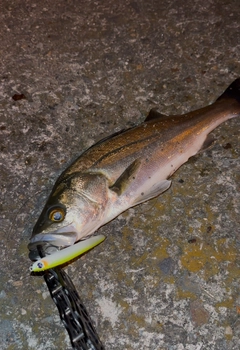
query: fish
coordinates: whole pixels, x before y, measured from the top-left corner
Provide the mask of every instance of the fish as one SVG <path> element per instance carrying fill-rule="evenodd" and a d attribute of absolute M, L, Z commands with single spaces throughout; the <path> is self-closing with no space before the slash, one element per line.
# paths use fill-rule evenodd
<path fill-rule="evenodd" d="M 155 109 L 151 110 L 146 118 L 141 124 L 131 128 L 123 130 L 101 140 L 80 155 L 58 178 L 46 203 L 33 229 L 28 247 L 30 260 L 35 261 L 40 258 L 38 246 L 42 249 L 46 256 L 70 246 L 93 235 L 99 228 L 115 218 L 120 214 L 130 208 L 157 196 L 169 189 L 171 182 L 170 176 L 191 157 L 206 149 L 213 143 L 214 139 L 210 133 L 218 126 L 229 119 L 240 116 L 240 77 L 229 86 L 215 102 L 205 107 L 179 115 L 164 115 Z"/>

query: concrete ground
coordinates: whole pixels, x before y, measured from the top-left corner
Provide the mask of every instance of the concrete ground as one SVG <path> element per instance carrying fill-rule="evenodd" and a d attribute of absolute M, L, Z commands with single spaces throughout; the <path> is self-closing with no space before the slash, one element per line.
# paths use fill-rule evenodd
<path fill-rule="evenodd" d="M 0 245 L 2 262 L 0 272 L 0 349 L 5 350 L 51 350 L 72 348 L 42 277 L 30 276 L 27 245 L 34 225 L 57 177 L 73 159 L 96 141 L 114 132 L 141 122 L 152 107 L 158 106 L 164 114 L 181 113 L 207 105 L 215 100 L 234 79 L 240 76 L 240 0 L 167 0 L 163 1 L 69 0 L 34 1 L 2 0 L 0 4 L 1 29 L 0 64 L 0 134 L 1 162 Z M 240 346 L 239 248 L 240 174 L 240 118 L 223 123 L 214 133 L 217 140 L 211 149 L 193 158 L 174 174 L 172 187 L 161 196 L 126 212 L 99 231 L 107 235 L 106 242 L 66 268 L 96 324 L 97 330 L 107 350 L 143 349 L 156 350 L 238 350 Z"/>

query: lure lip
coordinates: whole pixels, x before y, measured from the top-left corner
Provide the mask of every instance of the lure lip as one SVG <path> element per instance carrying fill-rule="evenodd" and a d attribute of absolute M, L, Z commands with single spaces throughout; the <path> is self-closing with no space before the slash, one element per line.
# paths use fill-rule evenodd
<path fill-rule="evenodd" d="M 40 258 L 37 246 L 41 246 L 45 254 L 52 254 L 52 251 L 57 250 L 61 248 L 67 247 L 72 245 L 76 242 L 77 238 L 77 233 L 75 232 L 71 232 L 57 233 L 52 232 L 48 234 L 46 234 L 42 233 L 32 237 L 29 244 L 28 243 L 29 255 L 30 260 L 35 261 L 39 259 Z"/>
<path fill-rule="evenodd" d="M 105 236 L 103 235 L 97 235 L 99 236 L 94 236 L 87 239 L 83 241 L 81 241 L 73 245 L 53 253 L 54 254 L 48 255 L 34 262 L 30 268 L 31 273 L 32 272 L 40 272 L 56 267 L 56 266 L 64 264 L 72 260 L 78 256 L 81 255 L 91 249 L 105 240 Z"/>

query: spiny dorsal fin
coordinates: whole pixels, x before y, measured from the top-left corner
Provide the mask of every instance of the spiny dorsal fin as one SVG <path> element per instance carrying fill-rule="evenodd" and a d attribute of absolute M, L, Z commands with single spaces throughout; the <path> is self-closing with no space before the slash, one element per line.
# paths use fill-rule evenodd
<path fill-rule="evenodd" d="M 168 117 L 168 116 L 161 113 L 157 111 L 157 108 L 152 108 L 147 116 L 145 120 L 145 122 L 148 121 L 161 118 L 165 118 L 164 119 Z"/>
<path fill-rule="evenodd" d="M 126 168 L 125 170 L 116 181 L 110 188 L 111 190 L 115 192 L 120 196 L 125 190 L 128 186 L 135 178 L 135 176 L 138 170 L 141 163 L 142 162 L 138 159 L 137 159 Z"/>

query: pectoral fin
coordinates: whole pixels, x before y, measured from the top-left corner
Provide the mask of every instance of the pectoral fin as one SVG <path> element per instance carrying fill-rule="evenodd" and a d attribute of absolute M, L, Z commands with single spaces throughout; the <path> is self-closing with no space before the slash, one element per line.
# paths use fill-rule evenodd
<path fill-rule="evenodd" d="M 113 191 L 119 196 L 127 192 L 128 188 L 135 179 L 142 161 L 138 159 L 133 162 L 133 163 L 129 165 L 116 181 L 110 188 Z M 162 180 L 164 181 L 154 183 L 152 186 L 146 186 L 146 183 L 142 184 L 142 186 L 137 189 L 138 196 L 132 201 L 132 205 L 136 205 L 155 197 L 166 191 L 171 185 L 171 180 Z"/>
<path fill-rule="evenodd" d="M 139 159 L 137 159 L 126 168 L 125 170 L 116 181 L 110 188 L 111 190 L 115 192 L 120 196 L 126 189 L 133 180 L 134 180 L 140 166 L 141 162 Z"/>
<path fill-rule="evenodd" d="M 153 185 L 151 188 L 144 192 L 141 192 L 140 196 L 139 196 L 134 200 L 133 205 L 137 205 L 148 200 L 157 196 L 164 192 L 170 187 L 171 183 L 171 181 L 169 180 L 164 180 L 160 182 Z"/>

